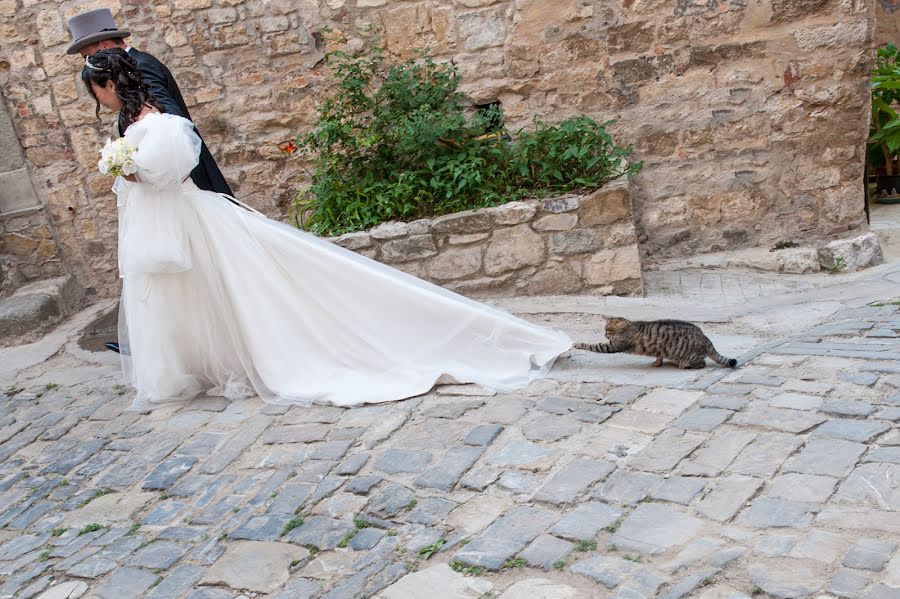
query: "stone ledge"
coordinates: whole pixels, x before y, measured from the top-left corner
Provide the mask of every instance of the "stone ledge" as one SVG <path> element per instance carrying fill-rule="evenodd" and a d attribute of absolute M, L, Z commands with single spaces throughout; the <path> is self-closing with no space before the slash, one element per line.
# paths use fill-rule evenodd
<path fill-rule="evenodd" d="M 428 281 L 469 296 L 590 294 L 639 296 L 643 294 L 640 256 L 633 220 L 631 196 L 628 179 L 620 178 L 587 195 L 570 195 L 540 200 L 517 201 L 498 206 L 409 222 L 387 222 L 365 232 L 352 233 L 331 239 L 334 243 Z"/>
<path fill-rule="evenodd" d="M 706 254 L 690 257 L 661 261 L 646 269 L 656 271 L 679 270 L 689 268 L 744 268 L 766 272 L 774 272 L 786 274 L 808 274 L 824 271 L 853 272 L 878 265 L 883 262 L 882 250 L 874 233 L 869 232 L 856 237 L 836 240 L 816 246 L 789 248 L 773 251 L 763 248 L 738 251 Z"/>
<path fill-rule="evenodd" d="M 36 341 L 53 326 L 80 309 L 84 302 L 84 290 L 73 276 L 38 281 L 21 287 L 11 296 L 0 301 L 0 347 L 14 345 Z"/>

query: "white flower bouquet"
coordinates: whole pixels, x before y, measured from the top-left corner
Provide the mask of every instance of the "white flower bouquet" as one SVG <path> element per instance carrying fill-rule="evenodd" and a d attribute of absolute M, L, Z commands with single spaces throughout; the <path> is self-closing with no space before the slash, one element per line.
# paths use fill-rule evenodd
<path fill-rule="evenodd" d="M 101 158 L 98 163 L 98 167 L 101 173 L 116 176 L 127 176 L 133 174 L 138 170 L 133 158 L 137 148 L 130 143 L 125 137 L 121 137 L 113 141 L 108 139 L 105 145 L 101 151 Z"/>

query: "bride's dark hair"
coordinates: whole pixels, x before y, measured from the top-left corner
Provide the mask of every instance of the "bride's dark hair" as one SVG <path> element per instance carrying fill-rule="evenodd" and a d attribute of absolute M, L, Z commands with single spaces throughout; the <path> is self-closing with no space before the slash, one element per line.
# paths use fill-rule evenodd
<path fill-rule="evenodd" d="M 85 65 L 82 70 L 81 77 L 89 92 L 96 102 L 96 113 L 99 118 L 100 106 L 91 84 L 104 88 L 109 80 L 114 82 L 116 95 L 123 105 L 117 117 L 120 132 L 124 133 L 128 126 L 134 123 L 143 108 L 148 104 L 164 112 L 148 87 L 143 81 L 137 63 L 121 48 L 112 48 L 99 51 L 85 59 Z"/>

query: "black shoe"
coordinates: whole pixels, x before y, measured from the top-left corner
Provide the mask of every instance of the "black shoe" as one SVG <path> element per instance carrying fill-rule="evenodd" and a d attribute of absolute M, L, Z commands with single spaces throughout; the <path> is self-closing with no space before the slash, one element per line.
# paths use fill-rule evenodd
<path fill-rule="evenodd" d="M 114 342 L 108 342 L 104 344 L 107 349 L 114 352 L 119 353 L 120 353 L 120 348 L 118 343 Z"/>

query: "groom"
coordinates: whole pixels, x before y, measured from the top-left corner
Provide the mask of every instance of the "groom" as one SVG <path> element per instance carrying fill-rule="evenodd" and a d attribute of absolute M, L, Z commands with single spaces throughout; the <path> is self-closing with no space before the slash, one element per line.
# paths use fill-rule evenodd
<path fill-rule="evenodd" d="M 137 63 L 145 81 L 164 112 L 192 120 L 176 82 L 168 68 L 152 55 L 129 47 L 123 40 L 131 34 L 126 30 L 119 30 L 109 9 L 96 9 L 79 14 L 68 20 L 68 27 L 72 36 L 72 42 L 66 54 L 80 53 L 82 57 L 89 57 L 99 50 L 117 47 L 124 49 Z M 198 166 L 190 174 L 191 179 L 201 189 L 229 195 L 233 194 L 205 143 L 202 142 Z M 104 345 L 111 351 L 120 352 L 119 343 L 109 342 Z"/>
<path fill-rule="evenodd" d="M 130 47 L 124 42 L 124 38 L 130 36 L 130 31 L 117 29 L 110 9 L 96 9 L 76 15 L 67 22 L 73 41 L 67 51 L 69 55 L 79 53 L 84 57 L 89 57 L 99 50 L 117 47 L 124 49 L 137 63 L 145 81 L 164 112 L 192 120 L 178 86 L 168 68 L 153 56 Z M 191 173 L 191 178 L 199 188 L 219 193 L 233 194 L 205 143 L 202 143 L 199 164 Z"/>

